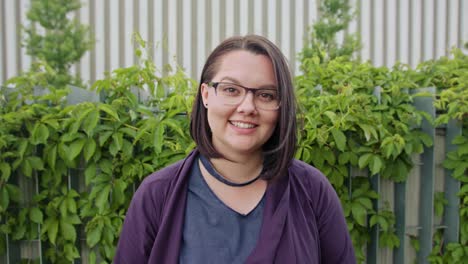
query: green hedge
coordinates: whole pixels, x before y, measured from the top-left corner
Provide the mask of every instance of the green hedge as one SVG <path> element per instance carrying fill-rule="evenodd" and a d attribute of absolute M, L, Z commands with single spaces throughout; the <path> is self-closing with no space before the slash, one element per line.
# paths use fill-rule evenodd
<path fill-rule="evenodd" d="M 92 89 L 100 93 L 104 99 L 100 102 L 85 102 L 75 105 L 66 105 L 68 90 L 56 90 L 46 82 L 55 73 L 43 65 L 24 75 L 9 80 L 8 84 L 17 86 L 12 93 L 2 92 L 0 99 L 0 251 L 5 252 L 5 235 L 14 240 L 42 240 L 46 258 L 53 263 L 69 262 L 80 257 L 78 238 L 84 237 L 91 250 L 90 263 L 100 261 L 111 263 L 126 210 L 135 188 L 146 175 L 183 157 L 195 146 L 189 135 L 189 121 L 187 116 L 197 87 L 196 82 L 188 78 L 181 69 L 172 70 L 169 74 L 156 75 L 157 70 L 151 60 L 143 60 L 140 65 L 116 70 L 106 78 L 93 84 Z M 326 174 L 340 196 L 359 261 L 365 260 L 364 247 L 369 241 L 369 228 L 378 224 L 380 231 L 380 245 L 391 248 L 400 246 L 395 233 L 395 217 L 390 208 L 375 210 L 372 205 L 380 195 L 371 189 L 370 181 L 374 174 L 396 182 L 405 181 L 412 166 L 411 154 L 423 152 L 423 147 L 432 145 L 431 139 L 417 128 L 426 115 L 415 110 L 412 103 L 414 96 L 431 96 L 427 95 L 412 95 L 412 88 L 434 86 L 441 90 L 436 105 L 446 112 L 435 121 L 440 124 L 454 118 L 463 121 L 465 135 L 457 139 L 460 149 L 448 157 L 445 166 L 455 171 L 455 177 L 464 183 L 461 192 L 461 227 L 460 243 L 448 245 L 445 250 L 434 251 L 430 259 L 433 263 L 446 263 L 468 257 L 468 190 L 466 170 L 468 166 L 467 108 L 468 58 L 457 50 L 452 59 L 444 58 L 422 64 L 415 71 L 404 65 L 397 65 L 391 69 L 374 67 L 368 63 L 360 63 L 338 58 L 324 64 L 313 58 L 304 60 L 302 75 L 296 78 L 297 93 L 301 107 L 299 118 L 302 125 L 299 146 L 296 157 L 316 166 Z M 20 181 L 39 186 L 32 199 L 26 199 L 19 186 Z M 349 182 L 349 167 L 363 168 L 363 177 L 355 177 Z M 48 88 L 49 93 L 35 97 L 32 91 L 38 87 Z M 147 92 L 150 96 L 141 102 L 134 91 Z"/>

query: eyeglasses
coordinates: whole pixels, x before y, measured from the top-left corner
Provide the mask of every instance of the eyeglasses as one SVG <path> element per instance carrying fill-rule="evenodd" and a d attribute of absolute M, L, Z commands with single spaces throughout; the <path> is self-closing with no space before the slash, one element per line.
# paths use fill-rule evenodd
<path fill-rule="evenodd" d="M 238 105 L 242 103 L 246 96 L 248 92 L 252 92 L 254 96 L 254 102 L 256 107 L 260 109 L 267 110 L 276 110 L 279 108 L 280 104 L 278 96 L 278 93 L 276 89 L 262 88 L 250 88 L 242 86 L 238 84 L 231 83 L 225 82 L 209 82 L 207 84 L 215 89 L 215 94 L 224 104 L 229 105 Z"/>

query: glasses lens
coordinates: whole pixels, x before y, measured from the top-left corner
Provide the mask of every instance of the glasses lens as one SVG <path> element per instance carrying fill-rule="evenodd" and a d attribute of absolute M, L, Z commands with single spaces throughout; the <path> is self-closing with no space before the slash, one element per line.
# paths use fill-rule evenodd
<path fill-rule="evenodd" d="M 236 105 L 241 103 L 244 99 L 246 95 L 247 91 L 244 87 L 235 84 L 229 83 L 219 83 L 217 87 L 217 95 L 225 104 L 232 105 Z M 268 110 L 274 110 L 278 109 L 279 105 L 278 95 L 276 90 L 272 89 L 254 89 L 254 102 L 256 107 L 261 109 Z"/>
<path fill-rule="evenodd" d="M 269 110 L 277 109 L 279 105 L 277 91 L 272 89 L 257 89 L 255 95 L 255 102 L 256 106 L 262 109 Z"/>

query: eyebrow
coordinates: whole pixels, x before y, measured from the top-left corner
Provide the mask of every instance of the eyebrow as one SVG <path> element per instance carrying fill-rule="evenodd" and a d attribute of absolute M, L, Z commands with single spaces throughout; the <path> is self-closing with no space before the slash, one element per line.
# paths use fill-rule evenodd
<path fill-rule="evenodd" d="M 241 82 L 234 78 L 232 77 L 226 76 L 222 78 L 220 82 L 228 81 L 233 83 L 236 84 L 243 86 L 241 83 Z M 268 85 L 264 85 L 257 87 L 260 89 L 273 89 L 277 90 L 277 86 L 272 84 L 266 84 Z M 246 86 L 244 86 L 248 88 L 251 88 Z"/>

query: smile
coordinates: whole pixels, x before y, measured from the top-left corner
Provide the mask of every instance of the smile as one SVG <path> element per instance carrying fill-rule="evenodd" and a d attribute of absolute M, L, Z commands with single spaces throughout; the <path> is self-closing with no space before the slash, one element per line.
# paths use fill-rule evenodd
<path fill-rule="evenodd" d="M 257 126 L 254 124 L 241 122 L 235 121 L 230 121 L 231 124 L 237 127 L 246 129 L 251 128 L 253 128 Z"/>

